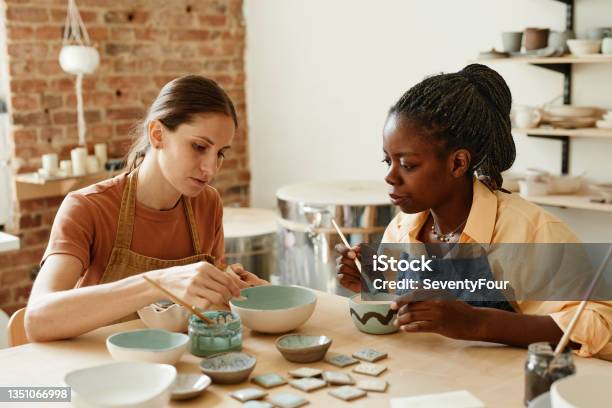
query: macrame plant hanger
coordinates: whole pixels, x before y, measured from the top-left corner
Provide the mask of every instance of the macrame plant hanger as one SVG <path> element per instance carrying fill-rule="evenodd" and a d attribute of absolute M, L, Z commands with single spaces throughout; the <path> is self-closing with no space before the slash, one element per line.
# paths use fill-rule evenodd
<path fill-rule="evenodd" d="M 99 54 L 97 50 L 91 46 L 90 39 L 85 26 L 78 10 L 75 0 L 68 0 L 68 6 L 63 38 L 63 46 L 59 56 L 61 66 L 64 71 L 71 74 L 76 75 L 76 80 L 75 85 L 77 104 L 77 120 L 79 145 L 85 146 L 86 125 L 84 112 L 82 88 L 83 75 L 93 73 L 99 64 Z"/>

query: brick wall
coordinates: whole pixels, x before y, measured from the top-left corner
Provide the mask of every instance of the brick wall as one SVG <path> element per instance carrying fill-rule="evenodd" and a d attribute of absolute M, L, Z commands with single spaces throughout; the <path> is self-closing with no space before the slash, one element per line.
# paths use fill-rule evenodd
<path fill-rule="evenodd" d="M 248 205 L 250 175 L 248 157 L 245 110 L 243 50 L 245 43 L 241 0 L 76 0 L 91 39 L 101 54 L 101 67 L 92 75 L 86 76 L 83 83 L 85 111 L 88 129 L 87 140 L 91 153 L 93 144 L 103 142 L 109 144 L 109 157 L 122 157 L 130 144 L 129 129 L 141 118 L 161 87 L 171 79 L 189 73 L 202 74 L 215 80 L 229 93 L 237 108 L 241 125 L 232 150 L 214 184 L 220 191 L 226 204 Z M 13 123 L 11 135 L 13 145 L 12 164 L 16 173 L 33 171 L 40 167 L 40 155 L 50 152 L 60 153 L 60 159 L 69 159 L 69 151 L 77 145 L 76 100 L 74 92 L 74 78 L 61 70 L 58 61 L 66 12 L 67 0 L 1 0 L 6 26 L 6 50 L 0 50 L 0 60 L 8 57 L 9 75 L 9 110 Z M 31 287 L 31 276 L 44 252 L 55 213 L 63 196 L 38 200 L 15 201 L 13 223 L 7 230 L 21 237 L 22 250 L 0 254 L 0 307 L 10 313 L 25 304 Z"/>

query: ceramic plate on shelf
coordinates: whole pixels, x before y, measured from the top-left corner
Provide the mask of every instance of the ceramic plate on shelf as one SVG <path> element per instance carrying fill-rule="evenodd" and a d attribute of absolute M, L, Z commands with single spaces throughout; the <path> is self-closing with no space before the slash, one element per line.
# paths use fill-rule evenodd
<path fill-rule="evenodd" d="M 197 374 L 178 374 L 175 383 L 173 387 L 171 396 L 173 400 L 183 400 L 193 398 L 201 394 L 211 383 L 211 379 L 207 375 Z"/>

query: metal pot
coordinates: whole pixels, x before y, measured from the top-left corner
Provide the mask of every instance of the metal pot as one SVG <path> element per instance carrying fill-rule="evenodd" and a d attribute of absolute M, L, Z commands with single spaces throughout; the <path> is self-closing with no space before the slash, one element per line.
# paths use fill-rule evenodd
<path fill-rule="evenodd" d="M 252 208 L 229 208 L 225 207 L 223 216 L 225 243 L 225 252 L 226 264 L 240 263 L 249 271 L 263 279 L 270 280 L 276 275 L 278 231 L 276 222 L 277 218 L 276 212 L 272 210 Z"/>
<path fill-rule="evenodd" d="M 338 255 L 333 247 L 342 241 L 331 224 L 331 218 L 335 219 L 351 245 L 367 242 L 379 242 L 395 211 L 388 198 L 388 186 L 382 181 L 337 181 L 333 182 L 312 182 L 285 186 L 277 191 L 277 203 L 280 214 L 279 277 L 280 284 L 295 284 L 347 296 L 351 293 L 337 283 L 335 261 Z"/>

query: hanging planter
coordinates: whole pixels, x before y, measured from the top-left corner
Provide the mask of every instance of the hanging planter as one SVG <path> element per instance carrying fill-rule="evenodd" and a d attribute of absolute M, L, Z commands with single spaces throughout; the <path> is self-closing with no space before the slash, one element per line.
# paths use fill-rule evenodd
<path fill-rule="evenodd" d="M 100 59 L 98 51 L 90 45 L 90 40 L 88 34 L 77 7 L 75 0 L 69 0 L 63 39 L 63 46 L 60 52 L 59 58 L 59 62 L 62 69 L 69 74 L 76 75 L 76 80 L 75 84 L 77 100 L 77 120 L 79 140 L 79 145 L 85 146 L 86 125 L 85 121 L 82 94 L 82 81 L 84 75 L 93 73 L 99 65 Z"/>
<path fill-rule="evenodd" d="M 82 45 L 64 45 L 60 53 L 59 60 L 61 68 L 66 72 L 75 75 L 92 74 L 97 68 L 100 61 L 100 57 L 98 52 L 94 47 Z"/>

